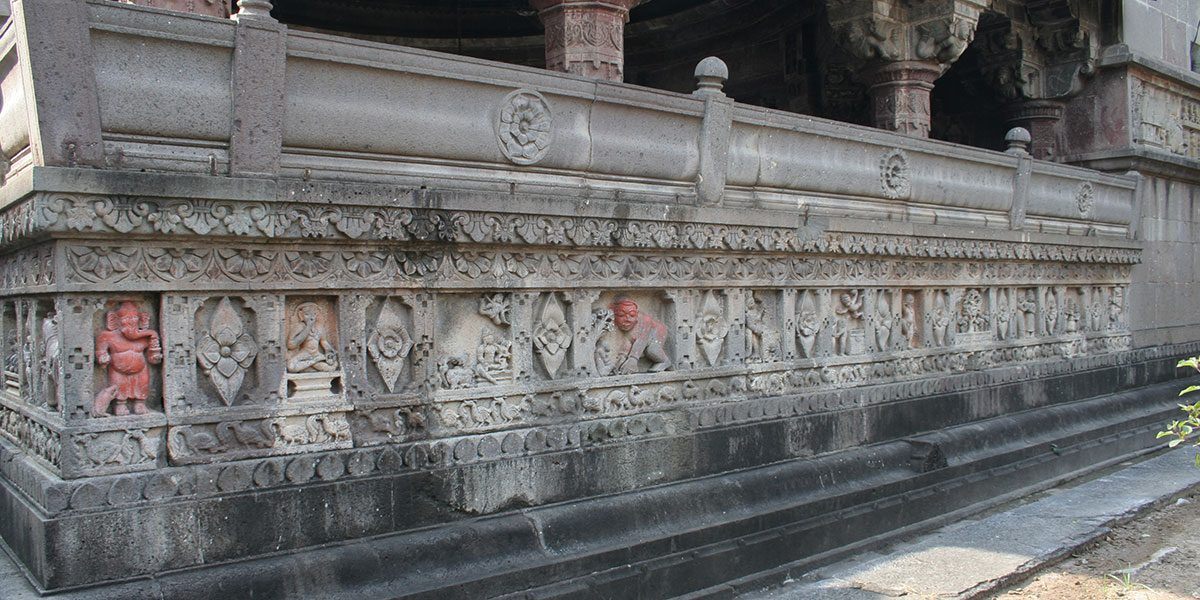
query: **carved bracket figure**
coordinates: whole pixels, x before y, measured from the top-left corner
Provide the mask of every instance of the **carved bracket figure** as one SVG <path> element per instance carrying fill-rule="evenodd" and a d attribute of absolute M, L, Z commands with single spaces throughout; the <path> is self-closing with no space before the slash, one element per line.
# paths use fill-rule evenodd
<path fill-rule="evenodd" d="M 107 368 L 108 385 L 96 395 L 92 411 L 93 417 L 106 417 L 110 406 L 115 402 L 114 412 L 116 416 L 128 415 L 130 411 L 129 403 L 132 402 L 132 413 L 137 414 L 147 414 L 146 401 L 149 395 L 150 379 L 149 365 L 162 363 L 163 356 L 159 334 L 149 327 L 149 313 L 140 310 L 133 301 L 126 300 L 106 315 L 106 329 L 96 334 L 96 363 Z"/>

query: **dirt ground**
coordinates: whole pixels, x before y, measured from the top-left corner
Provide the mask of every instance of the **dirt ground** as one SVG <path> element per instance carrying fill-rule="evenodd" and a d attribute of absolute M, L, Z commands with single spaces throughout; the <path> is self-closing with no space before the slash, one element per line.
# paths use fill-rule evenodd
<path fill-rule="evenodd" d="M 1117 528 L 1090 548 L 1076 553 L 1020 585 L 992 596 L 991 600 L 1200 600 L 1200 492 L 1196 492 L 1169 505 L 1141 516 L 1136 520 Z"/>

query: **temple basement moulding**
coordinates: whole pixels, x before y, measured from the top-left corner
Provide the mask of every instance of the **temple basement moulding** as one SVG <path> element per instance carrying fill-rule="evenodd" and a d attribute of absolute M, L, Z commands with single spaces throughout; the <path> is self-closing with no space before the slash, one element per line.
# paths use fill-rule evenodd
<path fill-rule="evenodd" d="M 1176 0 L 882 2 L 765 0 L 466 0 L 435 5 L 406 1 L 13 0 L 0 42 L 0 539 L 33 590 L 60 598 L 714 598 L 777 584 L 861 543 L 972 511 L 1157 447 L 1154 434 L 1176 412 L 1176 360 L 1200 351 L 1195 271 L 1200 79 L 1190 68 L 1197 4 Z"/>

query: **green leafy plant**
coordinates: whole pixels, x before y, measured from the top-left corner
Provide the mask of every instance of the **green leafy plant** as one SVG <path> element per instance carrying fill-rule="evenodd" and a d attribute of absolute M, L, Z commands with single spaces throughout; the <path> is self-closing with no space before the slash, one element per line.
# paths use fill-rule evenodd
<path fill-rule="evenodd" d="M 1173 421 L 1166 430 L 1158 433 L 1157 438 L 1170 437 L 1169 447 L 1175 447 L 1186 442 L 1192 442 L 1192 435 L 1200 430 L 1200 399 L 1196 402 L 1191 404 L 1179 404 L 1180 408 L 1186 413 L 1186 419 Z M 1190 367 L 1200 373 L 1200 356 L 1179 361 L 1176 368 Z M 1191 385 L 1181 391 L 1179 396 L 1200 390 L 1200 385 Z M 1196 454 L 1196 464 L 1200 468 L 1200 454 Z M 1193 445 L 1200 447 L 1200 440 L 1196 440 Z"/>

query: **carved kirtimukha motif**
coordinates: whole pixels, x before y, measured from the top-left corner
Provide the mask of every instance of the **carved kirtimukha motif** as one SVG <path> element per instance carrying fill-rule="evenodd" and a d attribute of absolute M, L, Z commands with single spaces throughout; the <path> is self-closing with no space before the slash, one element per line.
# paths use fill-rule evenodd
<path fill-rule="evenodd" d="M 107 417 L 110 405 L 114 405 L 114 414 L 118 416 L 147 413 L 146 402 L 149 396 L 150 380 L 149 365 L 162 363 L 163 356 L 159 334 L 149 327 L 150 314 L 139 309 L 135 301 L 120 301 L 117 308 L 106 314 L 106 329 L 96 334 L 96 362 L 107 369 L 108 384 L 96 395 L 92 409 L 92 417 Z"/>
<path fill-rule="evenodd" d="M 384 302 L 374 329 L 370 334 L 367 341 L 367 348 L 389 392 L 393 392 L 406 364 L 414 344 L 405 326 L 401 311 L 397 308 L 393 299 Z"/>
<path fill-rule="evenodd" d="M 553 140 L 552 114 L 547 101 L 541 94 L 532 90 L 518 90 L 508 94 L 501 104 L 496 129 L 500 148 L 506 158 L 518 165 L 533 165 L 544 157 Z"/>
<path fill-rule="evenodd" d="M 710 366 L 715 366 L 719 363 L 722 349 L 729 327 L 725 322 L 721 306 L 712 290 L 706 292 L 700 308 L 697 329 L 697 342 L 702 353 Z"/>
<path fill-rule="evenodd" d="M 648 371 L 655 372 L 666 370 L 671 364 L 664 348 L 667 335 L 667 327 L 640 309 L 635 301 L 626 298 L 613 303 L 610 307 L 613 314 L 613 321 L 622 341 L 620 350 L 612 364 L 612 373 L 634 373 L 640 371 L 639 360 L 646 359 L 650 364 Z"/>
<path fill-rule="evenodd" d="M 910 192 L 909 173 L 906 155 L 903 150 L 896 149 L 888 153 L 881 161 L 881 186 L 884 193 L 887 197 L 892 199 L 907 198 Z"/>
<path fill-rule="evenodd" d="M 557 375 L 573 339 L 571 331 L 567 323 L 564 307 L 556 294 L 551 293 L 541 311 L 541 314 L 533 333 L 533 345 L 540 358 L 549 378 L 554 379 Z"/>
<path fill-rule="evenodd" d="M 204 373 L 209 377 L 225 405 L 230 406 L 236 398 L 248 369 L 257 356 L 258 346 L 248 333 L 228 297 L 223 297 L 217 305 L 209 322 L 209 331 L 198 340 L 196 351 L 197 359 Z"/>

